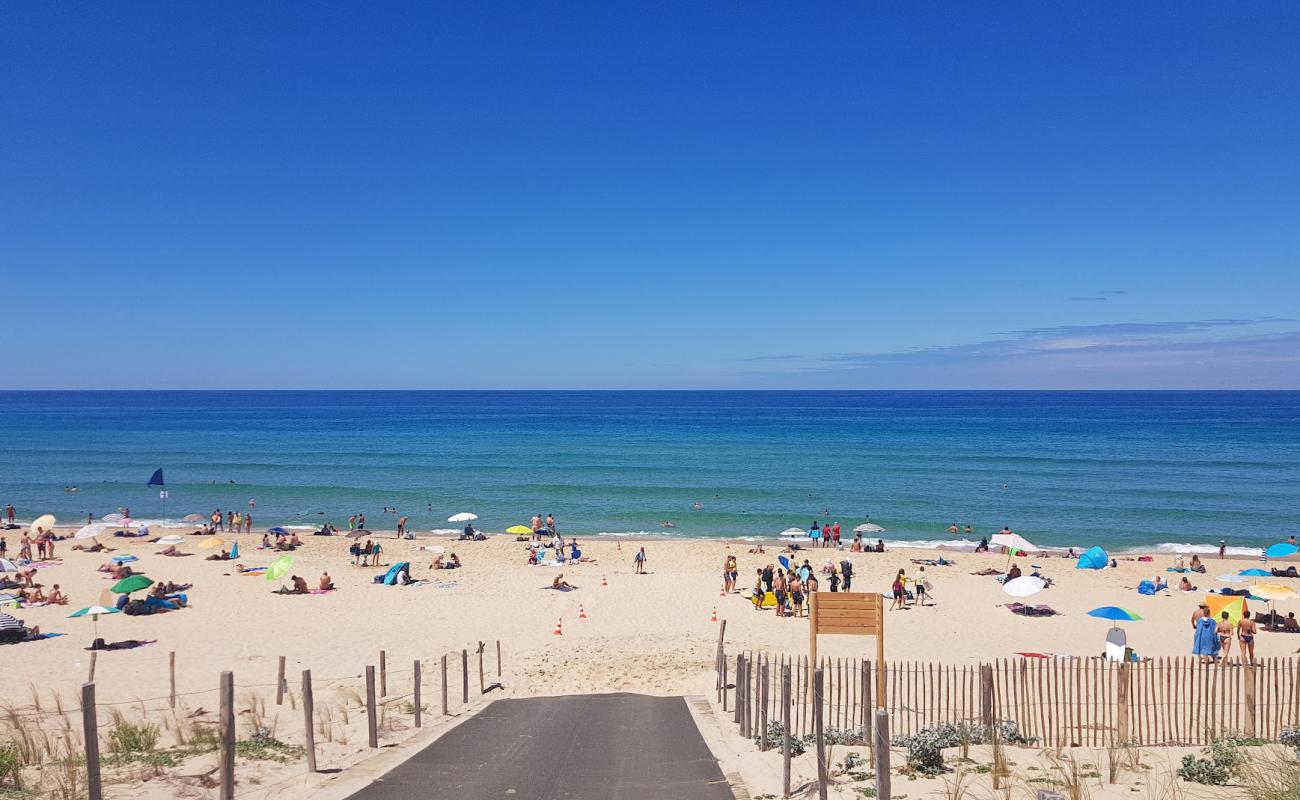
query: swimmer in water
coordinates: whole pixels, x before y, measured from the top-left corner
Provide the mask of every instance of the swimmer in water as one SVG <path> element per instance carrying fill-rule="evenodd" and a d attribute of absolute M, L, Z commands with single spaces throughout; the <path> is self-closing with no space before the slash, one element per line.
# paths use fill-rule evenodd
<path fill-rule="evenodd" d="M 693 503 L 693 508 L 697 510 L 702 509 L 703 506 L 701 502 L 696 501 L 698 502 Z"/>
<path fill-rule="evenodd" d="M 666 528 L 673 528 L 674 526 L 672 522 L 666 520 L 661 523 L 661 527 Z"/>

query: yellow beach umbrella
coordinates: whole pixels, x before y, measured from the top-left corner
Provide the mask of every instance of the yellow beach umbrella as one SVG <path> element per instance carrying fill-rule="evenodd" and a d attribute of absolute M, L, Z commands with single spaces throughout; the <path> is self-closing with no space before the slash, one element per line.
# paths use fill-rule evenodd
<path fill-rule="evenodd" d="M 521 525 L 516 525 L 506 529 L 506 533 L 521 535 L 529 535 L 533 533 L 533 530 L 529 527 Z"/>
<path fill-rule="evenodd" d="M 218 537 L 213 536 L 205 539 L 197 544 L 198 548 L 209 549 L 219 547 L 225 544 L 224 540 Z"/>
<path fill-rule="evenodd" d="M 1250 591 L 1252 595 L 1270 601 L 1285 600 L 1294 599 L 1300 596 L 1294 589 L 1289 586 L 1272 583 L 1262 583 L 1251 587 Z"/>
<path fill-rule="evenodd" d="M 39 517 L 31 523 L 30 532 L 35 534 L 38 528 L 48 532 L 52 530 L 57 518 L 50 514 L 46 514 Z"/>

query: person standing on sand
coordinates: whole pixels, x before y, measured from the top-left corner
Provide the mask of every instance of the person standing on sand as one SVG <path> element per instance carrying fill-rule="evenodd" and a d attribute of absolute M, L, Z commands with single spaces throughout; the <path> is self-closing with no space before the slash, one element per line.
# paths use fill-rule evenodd
<path fill-rule="evenodd" d="M 1206 664 L 1211 663 L 1219 648 L 1219 641 L 1215 631 L 1215 624 L 1208 604 L 1201 603 L 1192 618 L 1192 624 L 1194 631 L 1193 654 L 1200 657 L 1202 663 Z"/>
<path fill-rule="evenodd" d="M 895 578 L 891 588 L 893 596 L 893 603 L 890 610 L 897 610 L 906 607 L 905 582 L 905 573 L 904 569 L 900 569 Z"/>
<path fill-rule="evenodd" d="M 1257 630 L 1257 624 L 1251 617 L 1250 612 L 1243 612 L 1242 618 L 1237 627 L 1237 634 L 1244 663 L 1252 665 L 1255 663 L 1254 650 L 1254 641 Z"/>
<path fill-rule="evenodd" d="M 233 533 L 236 532 L 233 525 L 234 519 L 234 511 L 228 511 L 226 517 L 225 525 L 225 529 Z"/>
<path fill-rule="evenodd" d="M 644 574 L 644 567 L 646 559 L 646 554 L 644 546 L 640 548 L 634 558 L 635 574 Z"/>
<path fill-rule="evenodd" d="M 835 549 L 840 549 L 841 539 L 841 528 L 839 522 L 835 521 L 832 527 L 832 538 Z"/>
<path fill-rule="evenodd" d="M 13 524 L 15 519 L 16 510 L 12 503 L 8 503 L 6 507 L 7 520 L 8 524 Z"/>
<path fill-rule="evenodd" d="M 770 593 L 774 591 L 774 569 L 772 564 L 768 564 L 762 569 L 761 574 L 762 580 L 765 586 L 765 591 Z"/>
<path fill-rule="evenodd" d="M 786 593 L 787 585 L 785 571 L 782 569 L 776 572 L 773 584 L 773 591 L 776 601 L 776 617 L 785 617 Z M 795 579 L 792 572 L 792 580 L 796 580 Z"/>
<path fill-rule="evenodd" d="M 1221 616 L 1221 620 L 1216 627 L 1216 633 L 1218 637 L 1223 661 L 1226 664 L 1230 656 L 1231 647 L 1233 635 L 1233 626 L 1230 620 L 1230 616 L 1228 611 L 1224 611 Z"/>
<path fill-rule="evenodd" d="M 357 525 L 359 529 L 365 529 L 366 525 L 365 517 L 364 513 L 360 513 L 362 514 L 358 514 L 357 521 Z"/>
<path fill-rule="evenodd" d="M 545 525 L 548 531 L 553 535 L 556 533 L 556 524 L 553 515 L 548 513 L 546 518 Z"/>
<path fill-rule="evenodd" d="M 853 564 L 847 557 L 840 562 L 840 573 L 842 577 L 842 591 L 847 592 L 851 592 L 851 587 L 853 572 Z"/>
<path fill-rule="evenodd" d="M 397 525 L 397 538 L 402 538 L 406 531 L 406 526 L 408 519 L 405 515 L 399 518 Z"/>
<path fill-rule="evenodd" d="M 244 519 L 244 529 L 245 533 L 251 533 L 253 523 L 252 519 L 251 514 L 245 514 Z"/>
<path fill-rule="evenodd" d="M 356 527 L 356 515 L 352 515 L 348 521 L 348 528 L 349 532 L 355 531 Z"/>
<path fill-rule="evenodd" d="M 812 547 L 819 547 L 821 543 L 822 533 L 818 522 L 814 520 L 809 530 L 809 539 L 810 537 Z"/>
<path fill-rule="evenodd" d="M 224 531 L 224 518 L 220 509 L 215 509 L 211 516 L 213 528 L 218 531 Z"/>
<path fill-rule="evenodd" d="M 1220 559 L 1225 559 L 1226 555 L 1226 540 L 1221 540 L 1219 544 L 1219 555 Z"/>

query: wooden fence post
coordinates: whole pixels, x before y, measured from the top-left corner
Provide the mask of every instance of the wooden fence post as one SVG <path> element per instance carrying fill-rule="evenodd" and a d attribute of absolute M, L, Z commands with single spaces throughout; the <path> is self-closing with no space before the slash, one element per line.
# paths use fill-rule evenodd
<path fill-rule="evenodd" d="M 1244 696 L 1245 712 L 1245 727 L 1244 736 L 1252 738 L 1257 737 L 1257 705 L 1256 701 L 1257 681 L 1257 672 L 1254 663 L 1244 667 L 1243 671 L 1245 682 Z"/>
<path fill-rule="evenodd" d="M 85 743 L 87 779 L 88 800 L 101 800 L 102 792 L 95 692 L 94 683 L 87 683 L 82 686 L 81 702 Z"/>
<path fill-rule="evenodd" d="M 468 671 L 469 663 L 467 649 L 462 649 L 462 673 L 463 695 L 463 703 L 468 706 L 469 700 L 469 675 Z"/>
<path fill-rule="evenodd" d="M 174 709 L 176 705 L 176 656 L 175 651 L 169 651 L 169 707 Z"/>
<path fill-rule="evenodd" d="M 734 719 L 735 724 L 741 726 L 742 716 L 742 709 L 743 703 L 741 685 L 742 687 L 742 673 L 744 661 L 744 657 L 743 653 L 737 653 L 736 658 L 735 676 Z"/>
<path fill-rule="evenodd" d="M 311 672 L 308 668 L 302 672 L 302 696 L 304 716 L 304 740 L 308 769 L 312 773 L 317 772 L 314 725 L 314 701 Z"/>
<path fill-rule="evenodd" d="M 720 703 L 724 701 L 725 687 L 725 683 L 722 676 L 725 671 L 725 658 L 724 643 L 727 621 L 725 618 L 721 620 L 719 631 L 719 636 L 716 650 L 715 665 L 718 699 Z"/>
<path fill-rule="evenodd" d="M 387 697 L 386 664 L 386 651 L 382 648 L 379 652 L 379 697 Z"/>
<path fill-rule="evenodd" d="M 413 685 L 414 727 L 418 728 L 422 727 L 422 708 L 421 704 L 422 684 L 422 675 L 421 660 L 415 659 L 413 666 Z"/>
<path fill-rule="evenodd" d="M 760 667 L 759 700 L 759 713 L 758 726 L 759 748 L 760 752 L 765 752 L 768 748 L 768 734 L 767 714 L 769 667 L 768 663 L 762 663 Z"/>
<path fill-rule="evenodd" d="M 877 797 L 884 798 L 891 798 L 889 717 L 888 710 L 880 709 L 875 712 L 875 720 L 873 742 L 875 780 Z"/>
<path fill-rule="evenodd" d="M 499 680 L 502 676 L 501 641 L 496 639 L 496 673 Z"/>
<path fill-rule="evenodd" d="M 91 651 L 89 670 L 88 683 L 94 683 L 95 677 L 97 658 L 97 651 Z"/>
<path fill-rule="evenodd" d="M 225 671 L 220 674 L 219 739 L 219 800 L 233 800 L 234 790 L 235 745 L 236 741 L 235 728 L 233 672 Z"/>
<path fill-rule="evenodd" d="M 368 665 L 366 669 L 366 698 L 367 714 L 368 744 L 371 749 L 378 748 L 377 708 L 376 701 L 376 682 L 375 667 Z"/>
<path fill-rule="evenodd" d="M 441 657 L 441 710 L 443 716 L 447 716 L 449 712 L 448 707 L 448 664 L 447 655 L 444 653 Z"/>
<path fill-rule="evenodd" d="M 819 800 L 827 800 L 828 792 L 827 771 L 823 719 L 823 695 L 824 675 L 823 668 L 819 666 L 815 669 L 813 683 L 813 700 L 814 730 L 816 742 L 817 778 Z"/>
<path fill-rule="evenodd" d="M 278 658 L 277 678 L 276 683 L 276 706 L 282 705 L 285 687 L 286 677 L 286 657 L 282 655 Z"/>
<path fill-rule="evenodd" d="M 981 721 L 986 731 L 991 731 L 994 724 L 994 692 L 993 669 L 992 665 L 981 664 L 980 669 L 980 693 Z"/>
<path fill-rule="evenodd" d="M 485 646 L 484 642 L 480 641 L 477 649 L 480 684 L 480 694 L 485 693 L 486 689 L 484 663 L 484 658 Z"/>
<path fill-rule="evenodd" d="M 1127 661 L 1121 663 L 1118 672 L 1116 699 L 1117 706 L 1116 721 L 1116 727 L 1113 733 L 1113 744 L 1120 745 L 1125 745 L 1130 741 L 1129 730 L 1129 699 L 1131 664 Z"/>
<path fill-rule="evenodd" d="M 783 751 L 783 797 L 790 797 L 791 773 L 791 669 L 789 664 L 782 664 L 782 680 L 781 695 L 782 699 Z"/>
<path fill-rule="evenodd" d="M 725 714 L 728 710 L 728 671 L 729 663 L 724 653 L 721 664 L 721 682 L 722 684 L 720 693 L 721 697 L 722 710 Z"/>

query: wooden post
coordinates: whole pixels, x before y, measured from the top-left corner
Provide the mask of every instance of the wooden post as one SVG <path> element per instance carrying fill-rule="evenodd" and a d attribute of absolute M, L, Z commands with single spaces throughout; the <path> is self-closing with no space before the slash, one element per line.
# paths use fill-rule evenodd
<path fill-rule="evenodd" d="M 994 724 L 994 710 L 993 706 L 994 700 L 993 669 L 991 665 L 980 665 L 980 676 L 981 690 L 980 694 L 981 714 L 981 722 L 987 731 L 991 731 Z"/>
<path fill-rule="evenodd" d="M 219 741 L 219 800 L 233 800 L 234 795 L 235 739 L 234 689 L 233 672 L 225 671 L 220 674 Z"/>
<path fill-rule="evenodd" d="M 481 640 L 478 644 L 478 652 L 477 650 L 480 684 L 480 694 L 485 693 L 486 689 L 484 665 L 484 658 L 485 644 Z"/>
<path fill-rule="evenodd" d="M 783 797 L 790 797 L 791 773 L 791 667 L 786 663 L 782 667 L 782 681 L 781 696 L 782 700 L 783 750 Z"/>
<path fill-rule="evenodd" d="M 728 669 L 729 663 L 724 654 L 721 665 L 722 671 L 722 679 L 721 698 L 722 710 L 724 713 L 728 711 L 727 705 L 728 697 Z"/>
<path fill-rule="evenodd" d="M 285 687 L 286 657 L 282 655 L 278 659 L 277 677 L 276 684 L 276 705 L 282 705 Z"/>
<path fill-rule="evenodd" d="M 1245 736 L 1252 738 L 1257 737 L 1257 706 L 1256 702 L 1257 680 L 1257 674 L 1256 667 L 1252 664 L 1244 667 L 1243 671 L 1245 682 L 1244 696 L 1245 708 Z"/>
<path fill-rule="evenodd" d="M 760 701 L 759 718 L 759 729 L 758 733 L 760 744 L 759 749 L 764 753 L 768 748 L 768 726 L 767 721 L 768 707 L 769 666 L 766 662 L 760 665 L 760 682 L 759 697 Z"/>
<path fill-rule="evenodd" d="M 422 709 L 421 705 L 422 685 L 422 669 L 420 659 L 415 659 L 413 666 L 413 701 L 414 727 L 418 728 L 422 727 Z"/>
<path fill-rule="evenodd" d="M 95 690 L 94 684 L 88 682 L 82 686 L 81 701 L 85 746 L 87 777 L 88 800 L 101 800 L 102 796 Z"/>
<path fill-rule="evenodd" d="M 169 671 L 170 675 L 169 686 L 169 707 L 174 709 L 176 705 L 176 656 L 175 651 L 169 651 Z"/>
<path fill-rule="evenodd" d="M 722 676 L 725 672 L 725 658 L 724 643 L 727 621 L 725 618 L 720 621 L 719 635 L 715 659 L 715 669 L 717 681 L 717 686 L 718 702 L 724 702 L 725 688 L 725 682 Z"/>
<path fill-rule="evenodd" d="M 735 681 L 735 694 L 734 721 L 739 727 L 742 717 L 742 708 L 743 704 L 742 695 L 742 674 L 744 659 L 743 653 L 736 654 Z"/>
<path fill-rule="evenodd" d="M 382 649 L 379 652 L 379 697 L 387 697 L 386 667 L 386 651 Z"/>
<path fill-rule="evenodd" d="M 88 683 L 94 683 L 95 677 L 97 657 L 97 651 L 91 651 L 89 670 Z"/>
<path fill-rule="evenodd" d="M 443 654 L 441 658 L 441 707 L 442 715 L 447 716 L 449 712 L 448 709 L 448 666 L 447 655 Z"/>
<path fill-rule="evenodd" d="M 302 672 L 302 697 L 305 729 L 304 734 L 304 741 L 308 770 L 311 774 L 317 771 L 314 731 L 314 702 L 311 672 L 309 669 Z"/>
<path fill-rule="evenodd" d="M 873 722 L 872 718 L 873 710 L 872 693 L 871 662 L 864 658 L 861 662 L 861 726 L 860 731 L 862 740 L 868 742 L 868 746 L 872 747 L 870 733 Z"/>
<path fill-rule="evenodd" d="M 817 667 L 814 672 L 813 699 L 814 730 L 816 742 L 816 750 L 818 793 L 819 800 L 827 800 L 828 792 L 827 770 L 823 722 L 823 688 L 824 675 L 823 668 Z"/>
<path fill-rule="evenodd" d="M 1131 664 L 1127 661 L 1120 664 L 1117 682 L 1117 700 L 1116 729 L 1114 743 L 1118 745 L 1125 745 L 1130 740 L 1129 731 L 1129 696 Z"/>
<path fill-rule="evenodd" d="M 501 641 L 496 639 L 496 673 L 499 680 L 502 676 Z"/>
<path fill-rule="evenodd" d="M 376 699 L 376 678 L 374 666 L 367 665 L 366 670 L 366 700 L 367 712 L 368 744 L 371 749 L 378 748 L 377 708 Z"/>
<path fill-rule="evenodd" d="M 469 701 L 469 675 L 468 671 L 469 663 L 467 649 L 462 649 L 462 673 L 463 695 L 463 703 L 468 705 Z"/>
<path fill-rule="evenodd" d="M 882 798 L 891 798 L 890 777 L 890 755 L 889 716 L 886 710 L 880 709 L 875 712 L 875 720 L 873 742 L 875 780 L 877 797 Z"/>

